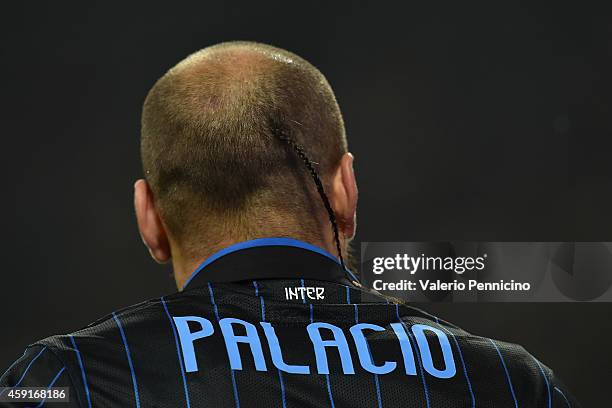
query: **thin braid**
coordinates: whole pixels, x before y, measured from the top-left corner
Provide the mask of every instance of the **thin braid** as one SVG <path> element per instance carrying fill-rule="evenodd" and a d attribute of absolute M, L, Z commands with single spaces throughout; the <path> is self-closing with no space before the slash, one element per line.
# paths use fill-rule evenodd
<path fill-rule="evenodd" d="M 323 185 L 319 176 L 311 161 L 306 154 L 302 146 L 286 135 L 281 129 L 275 128 L 274 132 L 280 140 L 286 143 L 294 149 L 307 168 L 316 185 L 319 194 L 327 211 L 332 228 L 340 262 L 343 270 L 347 271 L 342 254 L 339 236 L 339 232 L 336 218 Z"/>

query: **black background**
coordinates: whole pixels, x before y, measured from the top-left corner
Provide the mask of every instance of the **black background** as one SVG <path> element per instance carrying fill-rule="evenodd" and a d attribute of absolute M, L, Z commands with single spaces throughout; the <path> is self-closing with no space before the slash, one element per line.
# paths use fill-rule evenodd
<path fill-rule="evenodd" d="M 357 241 L 469 240 L 474 241 L 612 241 L 611 79 L 612 65 L 612 16 L 604 6 L 580 2 L 565 6 L 558 2 L 537 5 L 496 2 L 478 4 L 409 2 L 368 5 L 361 3 L 220 3 L 202 2 L 87 4 L 66 5 L 56 2 L 38 6 L 26 5 L 2 12 L 2 125 L 3 223 L 3 263 L 0 293 L 2 316 L 0 366 L 6 366 L 20 355 L 25 345 L 41 337 L 73 330 L 117 308 L 174 290 L 169 268 L 154 265 L 139 241 L 132 210 L 132 182 L 142 174 L 138 154 L 140 109 L 148 88 L 170 67 L 191 52 L 217 42 L 238 39 L 264 41 L 294 51 L 319 67 L 333 85 L 344 113 L 360 187 L 359 230 Z M 612 330 L 609 304 L 494 304 L 430 305 L 425 308 L 478 334 L 520 343 L 554 369 L 586 407 L 609 400 L 606 385 L 612 378 L 609 346 Z"/>

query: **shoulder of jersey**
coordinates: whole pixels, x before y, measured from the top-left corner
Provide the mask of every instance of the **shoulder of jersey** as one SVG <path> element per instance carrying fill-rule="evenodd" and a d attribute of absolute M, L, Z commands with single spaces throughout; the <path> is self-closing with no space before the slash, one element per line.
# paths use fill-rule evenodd
<path fill-rule="evenodd" d="M 83 339 L 87 338 L 93 341 L 105 341 L 103 339 L 116 338 L 118 329 L 117 322 L 119 319 L 121 325 L 121 329 L 125 330 L 142 325 L 150 325 L 152 321 L 159 320 L 165 322 L 168 318 L 165 314 L 165 306 L 172 304 L 182 303 L 186 300 L 179 293 L 175 293 L 164 297 L 149 299 L 142 302 L 119 309 L 100 318 L 72 332 L 68 333 L 55 335 L 40 340 L 30 345 L 44 345 L 56 351 L 73 351 L 72 338 L 77 339 Z"/>

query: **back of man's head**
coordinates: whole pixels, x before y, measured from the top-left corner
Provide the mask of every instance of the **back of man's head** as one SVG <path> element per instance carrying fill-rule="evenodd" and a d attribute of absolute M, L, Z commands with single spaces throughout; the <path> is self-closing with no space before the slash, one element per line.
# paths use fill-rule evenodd
<path fill-rule="evenodd" d="M 168 71 L 153 87 L 145 100 L 142 117 L 141 153 L 146 176 L 155 197 L 155 203 L 172 236 L 188 246 L 193 246 L 207 234 L 229 234 L 239 237 L 248 237 L 266 225 L 286 225 L 300 228 L 304 234 L 316 234 L 321 222 L 314 219 L 322 208 L 319 201 L 312 198 L 313 183 L 295 152 L 279 139 L 279 131 L 293 139 L 307 151 L 324 181 L 347 150 L 343 120 L 333 92 L 324 76 L 307 61 L 287 51 L 263 44 L 247 42 L 230 42 L 211 46 L 193 54 Z"/>

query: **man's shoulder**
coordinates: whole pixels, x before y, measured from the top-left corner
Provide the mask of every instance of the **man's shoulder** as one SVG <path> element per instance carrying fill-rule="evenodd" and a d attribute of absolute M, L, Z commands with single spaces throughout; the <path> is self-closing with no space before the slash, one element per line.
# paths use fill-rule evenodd
<path fill-rule="evenodd" d="M 99 354 L 114 351 L 113 348 L 124 347 L 128 340 L 139 343 L 141 338 L 151 339 L 157 337 L 161 332 L 165 335 L 168 330 L 172 330 L 169 308 L 186 302 L 179 292 L 171 295 L 154 298 L 116 310 L 72 332 L 54 335 L 40 340 L 29 346 L 43 346 L 48 348 L 61 358 L 65 354 L 82 353 L 85 349 L 88 353 Z"/>
<path fill-rule="evenodd" d="M 470 392 L 477 393 L 482 400 L 498 401 L 503 397 L 516 403 L 523 402 L 528 406 L 547 406 L 547 400 L 553 398 L 554 372 L 521 345 L 513 342 L 503 341 L 470 333 L 454 325 L 440 321 L 431 321 L 432 325 L 439 328 L 447 334 L 458 364 L 457 373 L 470 387 Z"/>

